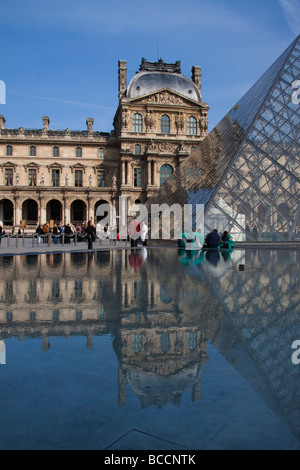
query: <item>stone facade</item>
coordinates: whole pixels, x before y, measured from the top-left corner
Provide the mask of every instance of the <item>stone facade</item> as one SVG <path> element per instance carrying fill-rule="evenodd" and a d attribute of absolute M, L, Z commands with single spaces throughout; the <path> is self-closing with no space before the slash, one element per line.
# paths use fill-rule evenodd
<path fill-rule="evenodd" d="M 0 212 L 0 225 L 18 227 L 24 220 L 27 226 L 48 222 L 79 223 L 89 220 L 96 221 L 96 211 L 99 204 L 106 202 L 118 207 L 119 196 L 127 196 L 128 206 L 138 201 L 144 203 L 173 172 L 207 134 L 207 121 L 208 105 L 201 99 L 201 67 L 192 67 L 192 80 L 182 75 L 179 62 L 172 64 L 146 62 L 143 58 L 139 71 L 127 86 L 127 61 L 119 61 L 119 105 L 114 118 L 114 128 L 110 133 L 94 131 L 92 117 L 86 120 L 86 130 L 72 131 L 68 128 L 64 130 L 51 130 L 49 116 L 42 117 L 42 129 L 10 129 L 5 127 L 5 118 L 0 115 L 0 185 L 1 189 Z"/>

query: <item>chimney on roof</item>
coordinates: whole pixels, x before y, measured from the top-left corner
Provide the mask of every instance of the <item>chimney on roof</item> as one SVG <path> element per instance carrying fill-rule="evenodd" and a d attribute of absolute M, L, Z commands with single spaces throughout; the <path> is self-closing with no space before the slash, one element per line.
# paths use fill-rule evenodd
<path fill-rule="evenodd" d="M 123 60 L 119 60 L 118 62 L 119 70 L 118 68 L 119 92 L 118 96 L 120 100 L 125 94 L 127 85 L 127 61 Z"/>
<path fill-rule="evenodd" d="M 94 119 L 92 118 L 87 118 L 86 121 L 87 129 L 89 134 L 91 134 L 93 131 L 93 127 Z"/>
<path fill-rule="evenodd" d="M 6 120 L 3 115 L 0 115 L 0 130 L 3 129 L 4 129 Z"/>
<path fill-rule="evenodd" d="M 192 69 L 192 80 L 195 84 L 201 93 L 201 67 L 199 66 L 193 66 Z"/>
<path fill-rule="evenodd" d="M 43 117 L 42 118 L 43 126 L 43 130 L 46 131 L 48 131 L 49 126 L 50 122 L 50 121 L 49 117 L 45 116 Z"/>

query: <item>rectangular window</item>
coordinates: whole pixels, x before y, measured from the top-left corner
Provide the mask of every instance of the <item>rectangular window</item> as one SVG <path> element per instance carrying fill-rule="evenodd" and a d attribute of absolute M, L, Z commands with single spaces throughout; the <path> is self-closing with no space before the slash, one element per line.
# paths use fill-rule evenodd
<path fill-rule="evenodd" d="M 99 170 L 97 173 L 97 186 L 100 187 L 105 187 L 105 171 L 103 170 Z"/>
<path fill-rule="evenodd" d="M 58 158 L 59 154 L 59 147 L 53 147 L 53 156 L 56 157 L 57 156 Z"/>
<path fill-rule="evenodd" d="M 141 187 L 142 185 L 142 175 L 141 168 L 134 168 L 134 187 Z"/>
<path fill-rule="evenodd" d="M 82 170 L 75 170 L 75 187 L 82 187 Z"/>
<path fill-rule="evenodd" d="M 36 156 L 36 147 L 34 146 L 30 146 L 30 156 Z"/>
<path fill-rule="evenodd" d="M 81 147 L 77 147 L 76 150 L 76 157 L 82 157 L 82 148 Z"/>
<path fill-rule="evenodd" d="M 29 186 L 36 186 L 36 169 L 29 169 L 28 172 L 28 180 Z"/>
<path fill-rule="evenodd" d="M 104 157 L 104 148 L 99 148 L 98 151 L 98 157 L 103 159 Z"/>
<path fill-rule="evenodd" d="M 60 170 L 58 169 L 52 169 L 52 186 L 59 186 L 60 184 Z"/>
<path fill-rule="evenodd" d="M 13 152 L 13 147 L 11 145 L 7 145 L 6 150 L 6 155 L 8 156 L 12 156 Z"/>
<path fill-rule="evenodd" d="M 13 169 L 5 169 L 5 185 L 8 186 L 12 186 L 13 184 Z"/>

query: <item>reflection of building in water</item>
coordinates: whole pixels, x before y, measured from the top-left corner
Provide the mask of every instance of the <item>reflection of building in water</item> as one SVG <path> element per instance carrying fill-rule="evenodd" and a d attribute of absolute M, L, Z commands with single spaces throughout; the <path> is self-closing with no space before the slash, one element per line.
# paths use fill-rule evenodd
<path fill-rule="evenodd" d="M 300 282 L 299 269 L 300 251 L 257 251 L 245 251 L 245 271 L 231 270 L 225 275 L 217 277 L 209 270 L 204 267 L 205 278 L 215 297 L 224 311 L 225 317 L 231 326 L 232 334 L 225 337 L 220 335 L 215 344 L 224 356 L 228 358 L 233 354 L 237 347 L 236 343 L 240 343 L 252 359 L 257 370 L 264 380 L 272 394 L 279 403 L 281 410 L 296 434 L 300 437 L 300 368 L 292 363 L 291 359 L 292 351 L 291 346 L 293 341 L 300 338 L 299 318 L 300 310 Z M 242 365 L 239 371 L 244 376 L 245 371 Z M 225 343 L 222 338 L 227 338 Z"/>
<path fill-rule="evenodd" d="M 47 351 L 50 347 L 48 336 L 86 335 L 87 346 L 91 348 L 93 335 L 112 334 L 114 338 L 114 346 L 119 362 L 119 403 L 125 405 L 125 385 L 127 380 L 138 395 L 143 406 L 153 404 L 162 405 L 168 402 L 179 403 L 181 394 L 191 387 L 193 400 L 200 399 L 200 373 L 202 363 L 206 361 L 207 340 L 211 340 L 217 330 L 221 309 L 216 305 L 211 315 L 207 316 L 208 293 L 203 282 L 194 287 L 190 283 L 182 266 L 181 277 L 177 276 L 178 260 L 171 255 L 167 271 L 159 254 L 148 252 L 147 261 L 138 253 L 122 250 L 109 252 L 87 253 L 72 253 L 0 258 L 1 268 L 7 274 L 0 281 L 0 338 L 35 336 L 42 338 L 42 350 Z"/>

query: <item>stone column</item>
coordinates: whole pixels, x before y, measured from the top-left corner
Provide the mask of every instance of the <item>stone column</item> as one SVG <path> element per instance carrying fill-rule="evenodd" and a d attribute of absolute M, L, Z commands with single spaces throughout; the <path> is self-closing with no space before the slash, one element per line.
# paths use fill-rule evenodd
<path fill-rule="evenodd" d="M 158 186 L 157 179 L 157 173 L 156 175 L 157 167 L 156 163 L 153 159 L 153 185 Z"/>
<path fill-rule="evenodd" d="M 44 196 L 40 196 L 39 199 L 40 204 L 39 207 L 39 222 L 40 224 L 44 224 L 46 221 L 46 212 Z"/>
<path fill-rule="evenodd" d="M 22 218 L 22 210 L 20 204 L 20 197 L 19 195 L 15 195 L 14 197 L 15 201 L 14 219 L 14 224 L 15 226 L 19 226 Z"/>
<path fill-rule="evenodd" d="M 121 176 L 122 185 L 125 185 L 125 161 L 122 161 Z"/>
<path fill-rule="evenodd" d="M 70 223 L 70 209 L 69 198 L 68 196 L 64 196 L 63 216 L 63 224 Z"/>
<path fill-rule="evenodd" d="M 148 160 L 148 185 L 151 185 L 151 162 L 152 161 Z"/>
<path fill-rule="evenodd" d="M 88 215 L 87 221 L 92 220 L 93 223 L 94 221 L 94 214 L 92 200 L 92 196 L 87 196 L 87 217 Z"/>
<path fill-rule="evenodd" d="M 132 183 L 132 165 L 130 161 L 127 161 L 127 185 L 131 185 Z"/>

